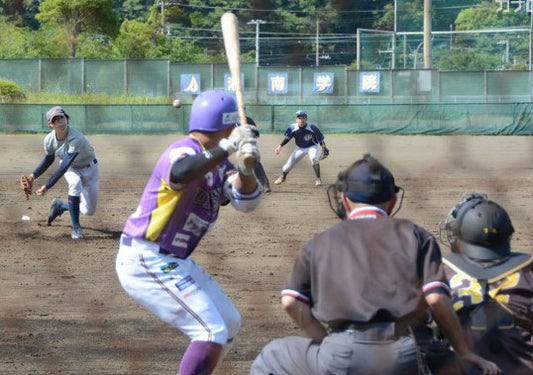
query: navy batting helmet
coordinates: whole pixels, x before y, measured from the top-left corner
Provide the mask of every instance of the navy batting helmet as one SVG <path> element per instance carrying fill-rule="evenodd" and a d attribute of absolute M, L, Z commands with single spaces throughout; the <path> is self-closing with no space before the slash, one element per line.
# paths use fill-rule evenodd
<path fill-rule="evenodd" d="M 339 193 L 343 193 L 349 199 L 354 202 L 363 203 L 372 205 L 386 202 L 392 199 L 395 194 L 402 190 L 402 196 L 397 209 L 390 215 L 392 216 L 400 210 L 403 199 L 403 189 L 395 184 L 394 178 L 391 172 L 375 158 L 367 153 L 359 160 L 355 162 L 345 170 L 339 173 L 337 183 L 329 186 L 327 191 L 328 199 L 330 206 L 340 219 L 346 219 L 346 212 L 340 198 Z"/>
<path fill-rule="evenodd" d="M 362 159 L 356 162 L 346 170 L 340 173 L 337 184 L 337 190 L 343 192 L 351 201 L 370 204 L 378 204 L 390 200 L 399 190 L 395 183 L 392 173 L 376 159 L 369 154 L 365 154 Z"/>
<path fill-rule="evenodd" d="M 194 100 L 191 109 L 189 124 L 189 132 L 195 131 L 212 132 L 223 130 L 238 123 L 238 112 L 237 103 L 233 96 L 221 90 L 210 90 L 202 93 Z"/>

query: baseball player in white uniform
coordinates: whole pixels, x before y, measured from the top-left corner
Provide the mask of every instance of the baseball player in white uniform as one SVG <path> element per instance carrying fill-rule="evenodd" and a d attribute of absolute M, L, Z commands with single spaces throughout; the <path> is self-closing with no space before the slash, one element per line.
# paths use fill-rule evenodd
<path fill-rule="evenodd" d="M 93 147 L 87 138 L 79 131 L 69 126 L 69 116 L 61 107 L 57 106 L 50 109 L 46 114 L 48 126 L 53 129 L 43 140 L 45 156 L 30 176 L 34 180 L 43 174 L 53 163 L 56 156 L 60 159 L 59 167 L 53 174 L 35 193 L 39 196 L 44 196 L 48 190 L 52 188 L 63 175 L 68 185 L 68 192 L 67 203 L 57 198 L 53 200 L 48 217 L 48 226 L 64 212 L 69 210 L 72 226 L 71 235 L 72 239 L 82 239 L 83 235 L 80 223 L 80 213 L 84 215 L 94 215 L 97 206 L 99 183 L 98 161 Z"/>
<path fill-rule="evenodd" d="M 214 90 L 204 92 L 196 98 L 192 105 L 189 126 L 189 135 L 174 142 L 161 155 L 146 186 L 137 209 L 128 219 L 124 228 L 116 261 L 116 269 L 121 285 L 130 296 L 161 319 L 186 335 L 191 340 L 179 364 L 178 375 L 210 375 L 224 357 L 240 327 L 241 319 L 239 312 L 214 279 L 192 260 L 191 256 L 205 234 L 214 226 L 218 216 L 220 206 L 230 205 L 238 211 L 247 212 L 257 208 L 261 198 L 261 188 L 254 174 L 255 165 L 245 164 L 243 155 L 253 155 L 255 161 L 259 162 L 259 152 L 256 139 L 257 133 L 254 127 L 247 125 L 234 127 L 238 120 L 236 100 L 225 91 Z M 237 168 L 228 160 L 228 156 L 236 152 Z"/>

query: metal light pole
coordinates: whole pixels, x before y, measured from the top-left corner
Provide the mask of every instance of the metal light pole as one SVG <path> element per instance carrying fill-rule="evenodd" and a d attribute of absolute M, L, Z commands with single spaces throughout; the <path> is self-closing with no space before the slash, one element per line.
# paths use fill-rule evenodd
<path fill-rule="evenodd" d="M 247 23 L 248 24 L 255 24 L 256 26 L 256 36 L 255 41 L 256 59 L 256 67 L 260 66 L 259 65 L 259 30 L 260 24 L 265 24 L 266 22 L 267 21 L 256 19 L 258 20 L 252 20 Z"/>

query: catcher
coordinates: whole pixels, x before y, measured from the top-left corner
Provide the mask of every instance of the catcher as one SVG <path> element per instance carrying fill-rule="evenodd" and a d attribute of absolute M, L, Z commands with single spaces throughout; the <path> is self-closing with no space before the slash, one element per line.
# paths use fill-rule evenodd
<path fill-rule="evenodd" d="M 452 301 L 466 336 L 474 351 L 479 355 L 492 360 L 502 369 L 502 374 L 522 375 L 533 374 L 533 255 L 512 250 L 511 242 L 514 229 L 508 213 L 504 208 L 481 193 L 474 193 L 466 196 L 452 208 L 445 221 L 440 224 L 441 238 L 446 238 L 443 244 L 450 247 L 452 253 L 446 255 L 443 260 L 445 272 L 450 281 Z M 469 369 L 468 375 L 479 374 L 475 369 Z"/>
<path fill-rule="evenodd" d="M 72 224 L 71 238 L 76 239 L 84 238 L 79 220 L 80 214 L 91 215 L 95 213 L 98 197 L 99 173 L 96 154 L 92 145 L 82 133 L 70 127 L 68 114 L 61 107 L 57 106 L 50 109 L 46 115 L 48 126 L 53 130 L 44 137 L 44 146 L 45 156 L 36 168 L 31 174 L 21 176 L 20 185 L 27 199 L 32 195 L 34 181 L 39 177 L 54 163 L 56 155 L 60 160 L 59 167 L 45 183 L 35 191 L 37 196 L 44 196 L 48 190 L 52 188 L 63 175 L 68 185 L 68 192 L 67 203 L 57 199 L 53 200 L 48 216 L 48 226 L 68 209 Z"/>

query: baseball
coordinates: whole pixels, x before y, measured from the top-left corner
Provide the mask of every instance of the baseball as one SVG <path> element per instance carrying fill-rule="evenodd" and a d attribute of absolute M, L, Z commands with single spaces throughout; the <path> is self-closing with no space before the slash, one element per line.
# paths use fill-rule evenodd
<path fill-rule="evenodd" d="M 182 107 L 181 106 L 181 100 L 179 99 L 175 99 L 173 102 L 173 107 L 178 108 Z"/>

